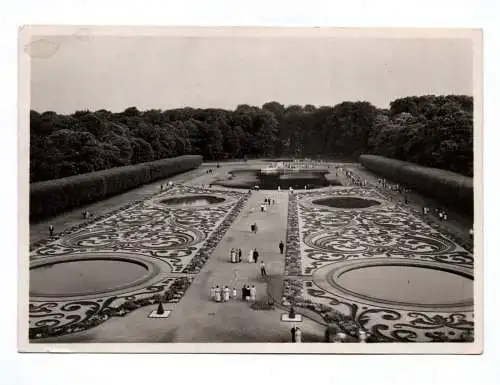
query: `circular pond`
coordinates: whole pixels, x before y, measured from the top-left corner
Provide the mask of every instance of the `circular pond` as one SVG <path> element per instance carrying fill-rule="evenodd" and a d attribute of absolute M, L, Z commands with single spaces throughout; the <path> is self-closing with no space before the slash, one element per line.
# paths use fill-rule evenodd
<path fill-rule="evenodd" d="M 319 199 L 312 201 L 313 204 L 331 207 L 333 208 L 352 209 L 366 208 L 377 205 L 380 205 L 380 202 L 372 199 L 368 199 L 356 197 L 331 197 L 329 198 L 325 198 Z"/>
<path fill-rule="evenodd" d="M 388 264 L 386 265 L 369 265 L 346 269 L 333 277 L 335 285 L 346 291 L 359 297 L 382 302 L 406 304 L 421 306 L 438 306 L 463 305 L 473 301 L 473 278 L 464 273 L 430 267 L 406 264 Z"/>
<path fill-rule="evenodd" d="M 197 195 L 193 196 L 184 196 L 166 199 L 161 201 L 161 203 L 169 205 L 184 206 L 204 206 L 212 204 L 216 204 L 224 202 L 225 200 L 224 198 L 210 195 Z"/>
<path fill-rule="evenodd" d="M 63 297 L 68 296 L 78 296 L 106 292 L 124 288 L 132 286 L 149 277 L 149 271 L 148 266 L 137 261 L 119 259 L 97 258 L 96 259 L 64 260 L 35 266 L 30 269 L 30 295 L 35 296 L 59 296 Z"/>

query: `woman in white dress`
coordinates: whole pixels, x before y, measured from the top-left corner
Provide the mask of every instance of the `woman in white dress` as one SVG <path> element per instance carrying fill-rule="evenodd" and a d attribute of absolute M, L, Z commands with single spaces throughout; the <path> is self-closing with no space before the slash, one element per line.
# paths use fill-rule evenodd
<path fill-rule="evenodd" d="M 249 253 L 247 259 L 248 257 L 248 263 L 253 263 L 253 253 L 254 249 L 252 249 L 254 248 L 250 249 Z"/>
<path fill-rule="evenodd" d="M 224 302 L 225 302 L 229 301 L 230 293 L 230 291 L 228 287 L 226 285 L 223 290 L 223 298 Z"/>
<path fill-rule="evenodd" d="M 215 301 L 217 302 L 221 302 L 221 290 L 219 286 L 217 285 L 215 289 Z"/>
<path fill-rule="evenodd" d="M 233 299 L 236 299 L 237 295 L 237 291 L 234 287 L 232 290 L 232 293 Z"/>
<path fill-rule="evenodd" d="M 256 289 L 254 285 L 252 285 L 252 287 L 250 289 L 250 299 L 253 301 L 257 300 L 256 299 Z"/>
<path fill-rule="evenodd" d="M 295 336 L 296 343 L 301 343 L 301 329 L 298 327 L 296 327 Z"/>

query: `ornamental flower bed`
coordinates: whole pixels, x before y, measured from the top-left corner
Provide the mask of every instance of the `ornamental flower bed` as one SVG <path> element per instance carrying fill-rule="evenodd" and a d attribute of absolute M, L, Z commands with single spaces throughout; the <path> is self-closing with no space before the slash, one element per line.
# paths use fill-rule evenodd
<path fill-rule="evenodd" d="M 111 216 L 119 213 L 141 203 L 146 199 L 150 199 L 155 196 L 161 194 L 174 187 L 175 186 L 167 186 L 161 191 L 156 192 L 147 197 L 140 200 L 135 200 L 98 216 L 95 216 L 79 224 L 66 229 L 59 233 L 51 237 L 46 238 L 30 244 L 30 252 L 48 244 L 85 227 L 89 225 L 97 222 Z"/>
<path fill-rule="evenodd" d="M 214 231 L 210 237 L 199 250 L 182 272 L 193 274 L 199 272 L 212 253 L 215 248 L 219 243 L 233 222 L 240 212 L 249 197 L 249 193 L 248 193 L 238 201 L 231 211 L 222 222 L 220 226 Z"/>
<path fill-rule="evenodd" d="M 194 277 L 181 277 L 173 279 L 175 280 L 164 293 L 163 296 L 159 296 L 157 293 L 145 298 L 132 299 L 115 308 L 110 306 L 115 298 L 111 298 L 107 300 L 105 305 L 94 314 L 83 320 L 75 324 L 70 324 L 58 327 L 43 326 L 29 329 L 29 338 L 33 340 L 42 338 L 53 337 L 73 333 L 90 329 L 99 325 L 111 317 L 118 316 L 124 316 L 133 311 L 141 307 L 152 305 L 158 303 L 158 299 L 162 298 L 163 302 L 174 303 L 180 299 L 193 281 Z"/>
<path fill-rule="evenodd" d="M 285 269 L 285 274 L 291 276 L 301 275 L 300 237 L 298 219 L 297 196 L 292 194 L 289 199 L 288 206 L 287 231 L 286 236 L 286 240 Z"/>

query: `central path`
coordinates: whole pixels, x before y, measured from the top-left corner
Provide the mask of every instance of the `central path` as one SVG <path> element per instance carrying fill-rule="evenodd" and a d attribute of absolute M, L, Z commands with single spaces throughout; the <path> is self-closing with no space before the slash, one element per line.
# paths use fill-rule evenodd
<path fill-rule="evenodd" d="M 284 254 L 280 254 L 278 245 L 281 240 L 286 241 L 288 196 L 287 192 L 259 191 L 252 194 L 244 207 L 184 296 L 180 303 L 176 305 L 170 317 L 165 322 L 165 326 L 174 331 L 169 335 L 173 342 L 235 342 L 256 341 L 259 335 L 263 341 L 275 340 L 281 333 L 283 340 L 288 341 L 289 327 L 281 324 L 279 318 L 280 311 L 257 311 L 250 308 L 250 302 L 241 301 L 241 289 L 244 284 L 256 285 L 257 293 L 257 300 L 267 300 L 267 281 L 260 276 L 260 260 L 264 261 L 268 276 L 278 276 L 283 274 L 284 266 Z M 237 298 L 225 303 L 217 303 L 210 300 L 210 288 L 216 285 L 222 286 L 228 285 L 230 289 L 237 288 Z M 242 263 L 230 263 L 230 252 L 231 248 L 242 248 Z M 258 263 L 248 263 L 249 249 L 256 247 L 260 255 Z M 275 199 L 275 204 L 270 205 L 266 212 L 261 212 L 260 207 L 265 198 Z M 257 234 L 250 232 L 251 223 L 256 223 L 258 227 Z M 277 329 L 283 329 L 279 333 Z"/>

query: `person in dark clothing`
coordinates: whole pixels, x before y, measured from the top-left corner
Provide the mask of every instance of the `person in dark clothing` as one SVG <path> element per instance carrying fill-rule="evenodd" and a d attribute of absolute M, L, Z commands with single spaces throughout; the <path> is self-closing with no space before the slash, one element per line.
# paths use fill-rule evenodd
<path fill-rule="evenodd" d="M 238 250 L 238 262 L 241 262 L 242 258 L 242 252 L 241 248 L 239 249 Z"/>
<path fill-rule="evenodd" d="M 261 272 L 261 276 L 267 276 L 267 275 L 264 262 L 262 261 L 261 260 L 260 268 Z"/>
<path fill-rule="evenodd" d="M 294 325 L 291 329 L 292 341 L 293 342 L 295 343 L 296 341 L 296 328 Z"/>
<path fill-rule="evenodd" d="M 284 244 L 282 240 L 279 244 L 280 254 L 283 254 L 284 248 Z"/>
<path fill-rule="evenodd" d="M 244 284 L 241 290 L 242 292 L 242 300 L 244 301 L 246 297 L 246 287 Z"/>
<path fill-rule="evenodd" d="M 253 253 L 254 264 L 255 263 L 257 263 L 259 255 L 258 251 L 255 249 Z"/>
<path fill-rule="evenodd" d="M 51 238 L 54 234 L 54 227 L 55 226 L 51 225 L 49 227 L 49 231 Z"/>

